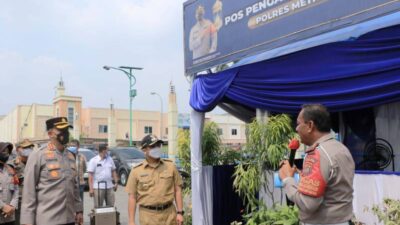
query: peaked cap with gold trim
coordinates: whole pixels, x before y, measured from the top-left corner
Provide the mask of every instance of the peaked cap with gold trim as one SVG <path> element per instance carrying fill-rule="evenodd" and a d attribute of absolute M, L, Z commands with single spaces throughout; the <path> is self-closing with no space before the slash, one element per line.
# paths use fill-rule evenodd
<path fill-rule="evenodd" d="M 46 121 L 46 127 L 47 131 L 53 128 L 59 129 L 61 130 L 67 128 L 74 128 L 68 122 L 67 118 L 65 117 L 55 117 L 57 118 L 52 118 Z"/>

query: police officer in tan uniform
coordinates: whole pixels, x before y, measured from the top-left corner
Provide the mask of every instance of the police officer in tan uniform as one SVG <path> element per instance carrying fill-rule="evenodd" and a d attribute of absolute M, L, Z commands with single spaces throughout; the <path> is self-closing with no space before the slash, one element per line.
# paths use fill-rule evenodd
<path fill-rule="evenodd" d="M 129 195 L 128 211 L 129 213 L 129 225 L 135 225 L 135 219 L 136 205 L 139 205 L 139 217 L 140 225 L 183 225 L 183 219 L 182 180 L 174 164 L 171 160 L 164 159 L 160 159 L 161 153 L 160 147 L 163 142 L 153 135 L 147 135 L 142 139 L 141 148 L 146 156 L 146 160 L 133 168 L 129 176 L 128 182 L 126 186 L 126 190 Z"/>
<path fill-rule="evenodd" d="M 22 200 L 23 183 L 25 166 L 30 153 L 33 151 L 34 145 L 32 142 L 27 139 L 26 139 L 16 146 L 16 150 L 17 154 L 16 158 L 8 162 L 15 170 L 16 175 L 18 178 L 19 191 L 18 204 L 18 208 L 16 211 L 16 216 L 15 223 L 19 225 L 20 223 L 21 204 Z"/>
<path fill-rule="evenodd" d="M 305 225 L 322 225 L 326 224 L 335 225 L 348 225 L 353 214 L 352 199 L 353 201 L 353 182 L 355 165 L 349 150 L 341 143 L 336 140 L 330 132 L 331 126 L 329 113 L 323 105 L 317 104 L 311 104 L 309 105 L 304 105 L 297 119 L 297 125 L 296 130 L 300 137 L 302 143 L 310 147 L 306 152 L 299 184 L 296 184 L 293 175 L 296 169 L 290 167 L 288 161 L 284 161 L 279 173 L 280 177 L 283 181 L 284 189 L 287 194 L 288 198 L 298 206 L 299 210 L 300 221 Z"/>
<path fill-rule="evenodd" d="M 25 169 L 24 184 L 21 215 L 21 224 L 50 225 L 66 225 L 83 224 L 83 214 L 82 216 L 83 207 L 79 195 L 78 183 L 76 177 L 76 172 L 75 159 L 72 153 L 64 149 L 69 140 L 69 133 L 68 129 L 72 128 L 65 117 L 58 117 L 46 120 L 46 126 L 50 140 L 46 146 L 39 150 L 32 152 L 29 158 Z"/>
<path fill-rule="evenodd" d="M 86 158 L 79 150 L 80 146 L 80 142 L 78 140 L 74 139 L 69 144 L 69 148 L 68 146 L 67 150 L 74 154 L 76 161 L 76 166 L 77 176 L 79 187 L 80 193 L 80 197 L 83 203 L 84 197 L 84 190 L 86 182 L 85 183 L 84 176 L 85 171 L 86 173 L 87 167 L 86 162 Z"/>
<path fill-rule="evenodd" d="M 8 166 L 6 163 L 13 149 L 13 144 L 9 143 L 0 142 L 0 207 L 1 211 L 0 218 L 0 224 L 5 225 L 14 225 L 15 217 L 15 211 L 18 205 L 18 182 L 14 178 L 14 169 Z"/>

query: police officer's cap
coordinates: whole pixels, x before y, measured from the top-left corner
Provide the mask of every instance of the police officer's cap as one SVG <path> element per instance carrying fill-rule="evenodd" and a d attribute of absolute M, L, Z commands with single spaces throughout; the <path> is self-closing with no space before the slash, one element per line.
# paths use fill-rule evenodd
<path fill-rule="evenodd" d="M 0 154 L 4 152 L 4 151 L 8 151 L 8 154 L 11 154 L 13 147 L 13 145 L 11 143 L 7 142 L 0 142 Z"/>
<path fill-rule="evenodd" d="M 143 149 L 150 146 L 150 147 L 155 145 L 158 144 L 163 144 L 163 141 L 157 138 L 155 135 L 150 134 L 148 135 L 147 135 L 142 139 L 141 144 L 141 149 Z"/>
<path fill-rule="evenodd" d="M 73 128 L 68 122 L 67 118 L 65 117 L 55 117 L 57 118 L 53 118 L 46 121 L 46 127 L 47 131 L 48 131 L 53 128 L 62 129 L 69 128 Z"/>

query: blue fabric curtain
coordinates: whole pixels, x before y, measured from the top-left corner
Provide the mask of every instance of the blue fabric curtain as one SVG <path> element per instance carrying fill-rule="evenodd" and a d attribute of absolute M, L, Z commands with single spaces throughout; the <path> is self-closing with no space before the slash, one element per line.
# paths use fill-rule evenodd
<path fill-rule="evenodd" d="M 294 113 L 299 111 L 303 103 L 323 103 L 332 111 L 346 111 L 374 106 L 400 100 L 400 25 L 391 27 L 378 30 L 365 34 L 357 39 L 327 44 L 308 49 L 276 58 L 260 62 L 226 70 L 216 74 L 198 76 L 194 81 L 189 104 L 197 111 L 204 112 L 210 111 L 224 98 L 251 108 L 260 108 L 275 112 Z"/>

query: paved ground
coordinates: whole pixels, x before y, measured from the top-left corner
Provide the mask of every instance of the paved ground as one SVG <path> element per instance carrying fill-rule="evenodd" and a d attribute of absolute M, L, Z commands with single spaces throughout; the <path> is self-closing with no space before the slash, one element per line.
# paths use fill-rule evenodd
<path fill-rule="evenodd" d="M 128 223 L 128 195 L 125 191 L 125 187 L 121 186 L 119 186 L 117 191 L 115 194 L 116 205 L 117 209 L 120 213 L 120 219 L 121 225 L 127 225 Z M 84 192 L 84 225 L 90 225 L 90 220 L 88 215 L 91 211 L 93 208 L 93 198 L 90 198 L 88 192 Z M 184 203 L 187 207 L 191 202 L 190 198 L 186 196 L 185 198 L 184 196 Z M 136 225 L 140 225 L 138 219 L 138 214 L 136 214 Z M 135 211 L 138 212 L 138 209 Z"/>
<path fill-rule="evenodd" d="M 128 223 L 128 195 L 125 191 L 123 186 L 120 186 L 115 194 L 116 204 L 117 209 L 120 213 L 120 219 L 121 225 L 127 225 Z M 90 225 L 90 220 L 88 215 L 91 211 L 93 208 L 93 198 L 90 198 L 88 192 L 84 192 L 84 225 Z M 136 225 L 139 225 L 139 222 L 137 220 Z M 135 217 L 138 218 L 138 216 Z"/>

